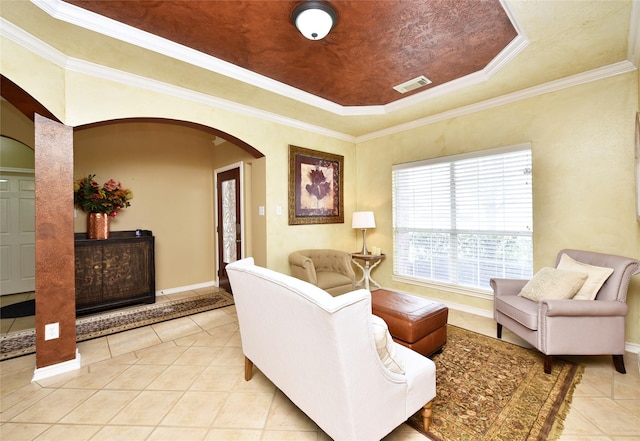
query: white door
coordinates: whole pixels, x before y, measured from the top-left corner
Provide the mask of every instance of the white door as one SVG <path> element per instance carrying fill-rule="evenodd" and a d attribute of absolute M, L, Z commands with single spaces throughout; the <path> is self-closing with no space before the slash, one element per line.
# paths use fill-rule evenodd
<path fill-rule="evenodd" d="M 0 171 L 0 295 L 35 291 L 35 183 L 33 171 Z"/>

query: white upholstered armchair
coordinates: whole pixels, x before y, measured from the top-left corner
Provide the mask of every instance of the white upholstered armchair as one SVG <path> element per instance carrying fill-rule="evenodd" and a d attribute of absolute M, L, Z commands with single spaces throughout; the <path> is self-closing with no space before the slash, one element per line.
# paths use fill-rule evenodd
<path fill-rule="evenodd" d="M 429 359 L 393 341 L 383 320 L 372 315 L 371 293 L 362 289 L 334 297 L 315 286 L 287 275 L 256 266 L 251 257 L 229 264 L 227 268 L 234 295 L 245 362 L 245 379 L 250 380 L 255 366 L 324 431 L 335 441 L 372 441 L 381 439 L 421 409 L 426 431 L 429 426 L 431 401 L 436 395 L 435 364 Z"/>
<path fill-rule="evenodd" d="M 533 277 L 531 281 L 511 279 L 491 279 L 491 286 L 494 291 L 494 317 L 497 322 L 497 336 L 501 339 L 503 326 L 525 340 L 545 355 L 544 371 L 550 374 L 552 367 L 552 356 L 557 355 L 612 355 L 615 368 L 619 373 L 626 373 L 623 358 L 625 347 L 625 319 L 628 309 L 626 302 L 627 292 L 631 277 L 639 272 L 640 262 L 634 259 L 614 255 L 585 251 L 564 249 L 557 254 L 556 268 L 544 268 Z"/>

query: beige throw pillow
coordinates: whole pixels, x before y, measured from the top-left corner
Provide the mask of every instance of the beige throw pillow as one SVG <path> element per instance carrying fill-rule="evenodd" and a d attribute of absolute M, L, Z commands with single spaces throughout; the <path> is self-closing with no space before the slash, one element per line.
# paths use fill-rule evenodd
<path fill-rule="evenodd" d="M 378 354 L 385 367 L 393 372 L 404 374 L 404 368 L 400 361 L 395 356 L 395 345 L 389 332 L 386 322 L 381 318 L 373 314 L 372 316 L 371 322 L 373 326 L 375 343 Z"/>
<path fill-rule="evenodd" d="M 583 285 L 587 279 L 587 274 L 583 273 L 562 270 L 549 267 L 545 267 L 535 274 L 533 278 L 524 286 L 519 294 L 519 296 L 538 302 L 543 299 L 571 299 Z"/>
<path fill-rule="evenodd" d="M 587 300 L 594 300 L 601 287 L 614 271 L 612 268 L 602 267 L 586 264 L 575 260 L 566 254 L 563 253 L 557 268 L 563 270 L 585 273 L 589 276 L 586 281 L 574 297 L 572 299 Z"/>

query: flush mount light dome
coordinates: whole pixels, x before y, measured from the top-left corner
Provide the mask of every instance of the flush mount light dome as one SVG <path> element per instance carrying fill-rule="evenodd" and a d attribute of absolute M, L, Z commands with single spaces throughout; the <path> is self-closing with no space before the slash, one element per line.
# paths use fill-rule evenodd
<path fill-rule="evenodd" d="M 298 4 L 293 10 L 290 18 L 296 27 L 307 39 L 314 40 L 319 40 L 325 37 L 333 27 L 337 21 L 338 15 L 331 5 L 323 1 L 316 1 L 310 0 Z"/>

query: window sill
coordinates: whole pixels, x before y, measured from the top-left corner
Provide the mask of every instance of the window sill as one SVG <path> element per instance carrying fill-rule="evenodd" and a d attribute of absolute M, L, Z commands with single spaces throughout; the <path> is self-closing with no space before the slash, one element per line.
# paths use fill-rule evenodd
<path fill-rule="evenodd" d="M 494 296 L 492 291 L 488 290 L 484 290 L 456 285 L 448 284 L 439 282 L 427 281 L 420 279 L 403 276 L 392 275 L 391 279 L 396 282 L 404 283 L 442 291 L 474 297 L 489 300 L 493 300 Z"/>

